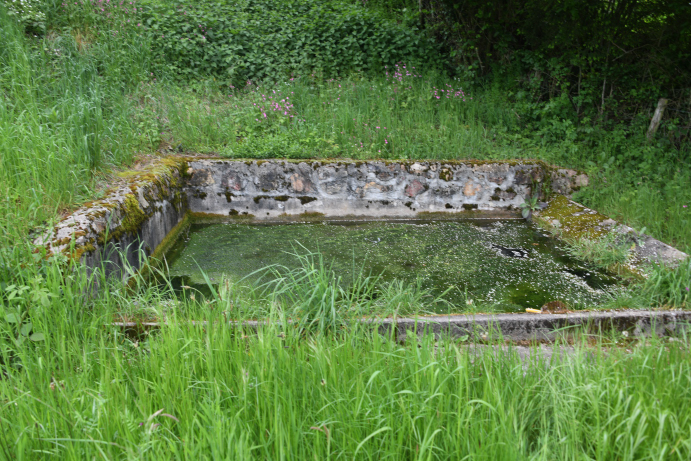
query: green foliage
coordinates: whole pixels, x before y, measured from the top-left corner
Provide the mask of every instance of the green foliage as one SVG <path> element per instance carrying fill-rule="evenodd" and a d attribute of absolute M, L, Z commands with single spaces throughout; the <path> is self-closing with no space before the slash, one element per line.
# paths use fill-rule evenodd
<path fill-rule="evenodd" d="M 519 206 L 523 218 L 529 220 L 532 216 L 533 212 L 537 211 L 541 208 L 539 202 L 540 194 L 538 190 L 537 192 L 530 196 L 527 196 L 524 202 L 521 204 Z"/>
<path fill-rule="evenodd" d="M 342 151 L 332 139 L 321 137 L 315 132 L 299 132 L 292 131 L 287 133 L 270 134 L 257 136 L 249 136 L 243 140 L 236 146 L 228 147 L 221 151 L 221 155 L 238 158 L 325 158 L 338 157 Z"/>
<path fill-rule="evenodd" d="M 463 82 L 475 81 L 495 87 L 509 97 L 526 131 L 541 131 L 545 138 L 572 137 L 581 133 L 590 139 L 592 131 L 611 130 L 634 121 L 643 114 L 648 122 L 657 101 L 661 96 L 671 100 L 664 122 L 670 129 L 668 138 L 678 147 L 691 140 L 689 101 L 691 74 L 691 11 L 685 1 L 651 1 L 623 0 L 615 2 L 582 2 L 574 0 L 532 0 L 521 2 L 510 0 L 485 1 L 429 0 L 372 0 L 363 4 L 372 9 L 416 21 L 422 30 L 434 37 L 449 57 L 447 64 Z"/>
<path fill-rule="evenodd" d="M 23 342 L 27 339 L 34 342 L 44 341 L 45 337 L 44 333 L 34 331 L 33 325 L 26 317 L 27 312 L 25 311 L 22 315 L 15 313 L 10 313 L 5 316 L 5 320 L 7 323 L 14 331 L 10 333 L 15 342 L 16 347 L 22 346 Z M 10 287 L 11 289 L 15 287 Z"/>
<path fill-rule="evenodd" d="M 680 308 L 684 308 L 689 306 L 691 301 L 691 259 L 687 259 L 674 269 L 662 266 L 655 266 L 652 272 L 643 284 L 643 294 L 649 297 L 652 303 L 665 307 Z"/>
<path fill-rule="evenodd" d="M 5 5 L 8 16 L 18 21 L 21 25 L 26 33 L 31 34 L 41 34 L 45 33 L 46 27 L 46 16 L 43 10 L 43 2 L 40 0 L 6 0 Z"/>
<path fill-rule="evenodd" d="M 570 243 L 567 249 L 570 254 L 576 258 L 589 262 L 600 268 L 613 268 L 617 265 L 621 265 L 627 262 L 633 247 L 631 243 L 625 240 L 625 236 L 613 231 L 606 234 L 599 238 L 585 238 Z"/>
<path fill-rule="evenodd" d="M 400 61 L 412 63 L 431 62 L 440 63 L 433 44 L 413 29 L 403 26 L 367 10 L 341 3 L 310 0 L 243 0 L 235 2 L 147 2 L 144 11 L 146 30 L 152 40 L 153 52 L 159 59 L 160 72 L 179 76 L 189 80 L 204 77 L 214 77 L 227 84 L 241 85 L 248 81 L 285 81 L 296 73 L 317 75 L 326 78 L 356 72 L 376 71 Z"/>

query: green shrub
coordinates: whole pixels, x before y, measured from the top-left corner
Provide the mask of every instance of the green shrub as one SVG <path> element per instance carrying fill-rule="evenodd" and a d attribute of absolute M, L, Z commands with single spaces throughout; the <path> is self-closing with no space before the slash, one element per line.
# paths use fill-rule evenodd
<path fill-rule="evenodd" d="M 165 3 L 153 0 L 144 4 L 145 26 L 153 41 L 153 51 L 159 59 L 160 71 L 191 79 L 207 76 L 215 77 L 223 82 L 236 85 L 248 81 L 283 81 L 295 73 L 310 73 L 327 78 L 356 71 L 375 71 L 400 61 L 411 63 L 428 62 L 439 62 L 434 45 L 413 28 L 398 24 L 378 14 L 353 5 L 312 0 L 242 0 L 235 2 L 175 2 Z"/>
<path fill-rule="evenodd" d="M 7 14 L 17 20 L 28 34 L 41 34 L 45 32 L 46 26 L 46 16 L 44 11 L 42 11 L 42 4 L 41 0 L 7 0 L 5 6 L 7 9 Z"/>

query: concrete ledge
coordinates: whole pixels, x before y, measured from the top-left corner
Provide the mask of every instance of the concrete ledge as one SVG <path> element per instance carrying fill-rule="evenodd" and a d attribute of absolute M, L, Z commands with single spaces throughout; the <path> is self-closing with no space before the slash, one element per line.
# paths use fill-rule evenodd
<path fill-rule="evenodd" d="M 151 256 L 170 232 L 183 218 L 187 210 L 187 202 L 182 190 L 186 160 L 181 158 L 168 158 L 159 160 L 145 168 L 121 173 L 117 185 L 106 192 L 104 199 L 88 203 L 58 223 L 49 234 L 37 239 L 34 244 L 45 245 L 50 255 L 61 253 L 71 258 L 82 262 L 90 269 L 103 267 L 107 275 L 117 273 L 126 276 L 123 270 L 126 266 L 137 270 L 144 257 Z"/>
<path fill-rule="evenodd" d="M 421 336 L 431 334 L 437 337 L 462 338 L 471 342 L 483 342 L 497 340 L 513 342 L 534 342 L 547 343 L 581 333 L 590 334 L 605 334 L 613 332 L 625 333 L 632 337 L 641 337 L 655 335 L 660 337 L 679 334 L 688 330 L 691 325 L 691 311 L 631 311 L 582 312 L 566 314 L 492 314 L 429 316 L 409 318 L 363 319 L 357 321 L 376 329 L 383 334 L 394 334 L 398 341 L 405 341 L 408 336 L 413 335 Z M 116 322 L 108 325 L 120 328 L 132 334 L 139 334 L 146 331 L 160 328 L 162 324 L 155 322 Z M 269 325 L 269 321 L 230 321 L 227 326 L 243 329 L 257 330 L 263 326 Z M 190 321 L 186 324 L 206 326 L 207 321 Z"/>
<path fill-rule="evenodd" d="M 661 336 L 678 333 L 683 329 L 687 329 L 691 323 L 691 312 L 683 311 L 603 311 L 601 312 L 583 312 L 564 314 L 518 314 L 456 315 L 433 317 L 386 319 L 379 328 L 385 331 L 395 327 L 397 336 L 403 339 L 410 334 L 433 334 L 438 337 L 447 336 L 457 338 L 467 336 L 473 341 L 482 341 L 492 339 L 500 339 L 512 341 L 526 341 L 551 342 L 559 338 L 577 333 L 596 334 L 611 332 L 626 332 L 631 337 L 656 335 Z"/>
<path fill-rule="evenodd" d="M 646 276 L 647 266 L 651 263 L 663 264 L 669 267 L 675 267 L 688 258 L 687 254 L 648 235 L 637 232 L 632 228 L 622 224 L 594 210 L 588 208 L 561 195 L 557 195 L 550 200 L 544 210 L 535 213 L 535 219 L 537 223 L 549 230 L 557 237 L 575 241 L 585 238 L 596 239 L 611 231 L 618 232 L 632 249 L 632 256 L 627 264 L 627 269 L 634 273 Z"/>

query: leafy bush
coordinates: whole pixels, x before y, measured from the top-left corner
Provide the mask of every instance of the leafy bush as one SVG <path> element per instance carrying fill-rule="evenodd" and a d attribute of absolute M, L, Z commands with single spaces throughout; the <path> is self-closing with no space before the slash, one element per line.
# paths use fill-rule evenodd
<path fill-rule="evenodd" d="M 46 17 L 45 13 L 41 10 L 41 0 L 8 0 L 5 4 L 9 16 L 15 18 L 23 27 L 26 32 L 32 34 L 41 34 L 45 31 L 46 25 L 45 23 Z"/>
<path fill-rule="evenodd" d="M 175 2 L 165 3 L 152 0 L 145 4 L 144 23 L 153 41 L 153 50 L 158 57 L 161 70 L 189 79 L 212 75 L 224 82 L 237 84 L 248 80 L 259 81 L 280 81 L 297 72 L 313 72 L 315 76 L 329 77 L 355 71 L 368 71 L 377 70 L 400 61 L 412 63 L 440 61 L 430 40 L 426 39 L 413 28 L 398 24 L 376 13 L 352 5 L 312 0 L 242 0 L 235 2 Z"/>

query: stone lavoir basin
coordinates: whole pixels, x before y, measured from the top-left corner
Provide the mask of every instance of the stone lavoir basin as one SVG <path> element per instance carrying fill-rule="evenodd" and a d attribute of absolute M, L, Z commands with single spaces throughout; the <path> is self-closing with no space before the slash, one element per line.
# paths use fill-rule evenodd
<path fill-rule="evenodd" d="M 554 167 L 538 161 L 483 162 L 469 161 L 234 160 L 197 157 L 170 157 L 159 160 L 142 169 L 122 173 L 122 185 L 109 191 L 104 199 L 90 203 L 56 225 L 51 234 L 38 241 L 52 252 L 65 252 L 92 268 L 101 266 L 110 274 L 126 277 L 125 266 L 137 269 L 147 256 L 166 260 L 172 278 L 178 285 L 204 286 L 202 270 L 214 284 L 224 277 L 250 284 L 260 268 L 272 265 L 292 267 L 299 262 L 295 254 L 317 253 L 346 283 L 357 273 L 380 275 L 381 284 L 399 280 L 417 285 L 447 299 L 462 313 L 469 298 L 491 304 L 506 312 L 517 312 L 559 300 L 574 309 L 589 309 L 607 301 L 620 286 L 619 280 L 568 256 L 561 241 L 549 236 L 545 228 L 558 229 L 558 234 L 572 238 L 597 237 L 611 230 L 627 234 L 635 248 L 629 270 L 640 273 L 648 261 L 675 265 L 687 255 L 570 200 L 569 195 L 587 184 L 588 177 L 576 171 Z M 552 192 L 533 224 L 521 219 L 518 208 L 528 197 L 546 190 Z"/>

